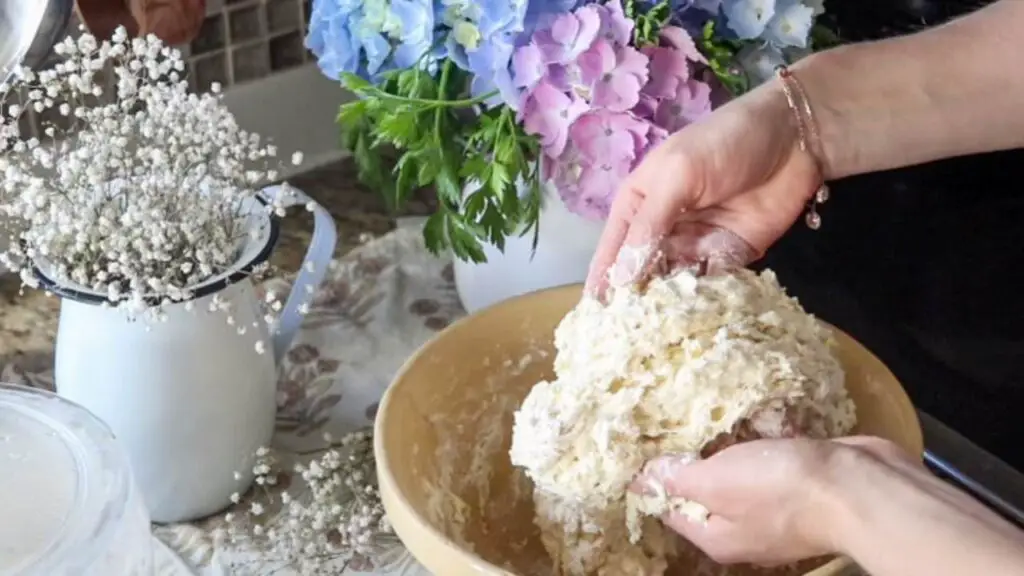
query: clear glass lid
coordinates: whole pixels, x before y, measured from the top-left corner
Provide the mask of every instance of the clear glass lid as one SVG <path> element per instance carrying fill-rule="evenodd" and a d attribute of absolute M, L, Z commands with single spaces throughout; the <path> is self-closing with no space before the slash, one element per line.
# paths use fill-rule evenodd
<path fill-rule="evenodd" d="M 85 574 L 111 544 L 128 509 L 132 488 L 128 462 L 107 427 L 86 410 L 51 393 L 23 387 L 0 384 L 0 576 L 31 574 Z"/>

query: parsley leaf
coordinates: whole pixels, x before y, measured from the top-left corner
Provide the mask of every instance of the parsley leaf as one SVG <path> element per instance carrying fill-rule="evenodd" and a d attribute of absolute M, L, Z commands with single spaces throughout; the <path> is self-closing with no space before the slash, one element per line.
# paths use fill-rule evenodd
<path fill-rule="evenodd" d="M 704 25 L 699 43 L 702 52 L 708 60 L 709 67 L 725 88 L 735 95 L 745 92 L 749 89 L 749 80 L 746 74 L 736 66 L 736 56 L 743 46 L 742 42 L 717 38 L 715 34 L 715 24 L 714 20 L 708 20 Z"/>
<path fill-rule="evenodd" d="M 426 246 L 435 254 L 449 248 L 460 259 L 478 262 L 485 260 L 484 243 L 503 249 L 507 236 L 534 232 L 535 242 L 541 193 L 539 162 L 540 147 L 536 138 L 525 133 L 508 107 L 487 108 L 483 105 L 497 94 L 472 97 L 469 90 L 470 76 L 445 59 L 434 74 L 418 68 L 386 72 L 376 84 L 354 75 L 343 75 L 342 84 L 358 98 L 341 106 L 338 116 L 342 145 L 352 152 L 360 180 L 383 196 L 390 209 L 400 210 L 416 189 L 432 185 L 439 199 L 439 210 L 428 219 L 423 230 Z M 392 150 L 397 152 L 397 162 L 392 165 L 386 161 Z"/>
<path fill-rule="evenodd" d="M 658 44 L 662 28 L 668 25 L 673 15 L 670 0 L 662 0 L 652 5 L 634 0 L 625 0 L 624 11 L 627 17 L 634 21 L 633 39 L 635 47 L 639 48 Z"/>

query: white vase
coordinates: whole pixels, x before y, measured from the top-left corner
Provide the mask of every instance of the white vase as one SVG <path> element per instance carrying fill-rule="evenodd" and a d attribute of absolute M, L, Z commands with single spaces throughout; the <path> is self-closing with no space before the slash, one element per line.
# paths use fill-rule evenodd
<path fill-rule="evenodd" d="M 533 249 L 533 234 L 511 236 L 506 239 L 503 251 L 492 245 L 485 245 L 486 262 L 477 264 L 456 258 L 454 262 L 454 276 L 456 288 L 464 308 L 471 313 L 506 299 L 542 289 L 584 282 L 605 222 L 588 220 L 569 211 L 552 185 L 546 184 L 544 188 L 539 219 L 539 235 L 535 253 Z"/>
<path fill-rule="evenodd" d="M 192 306 L 180 302 L 167 307 L 166 321 L 131 319 L 121 310 L 100 305 L 103 296 L 80 287 L 53 284 L 45 262 L 36 271 L 45 286 L 62 297 L 56 345 L 55 383 L 58 394 L 81 405 L 105 421 L 128 453 L 133 472 L 153 521 L 162 523 L 188 521 L 215 513 L 229 505 L 232 492 L 245 492 L 252 480 L 252 457 L 259 447 L 268 445 L 273 435 L 276 409 L 277 364 L 302 323 L 298 308 L 322 280 L 337 240 L 332 217 L 319 206 L 315 211 L 316 228 L 304 265 L 276 324 L 267 327 L 254 286 L 246 271 L 267 260 L 278 237 L 279 225 L 262 211 L 251 210 L 250 224 L 258 230 L 234 268 L 196 288 Z M 209 312 L 210 302 L 216 297 L 230 305 L 234 325 L 229 325 L 225 311 Z M 307 196 L 293 189 L 297 203 L 310 202 Z M 262 355 L 256 351 L 258 340 L 266 343 Z M 269 188 L 264 194 L 277 195 L 281 189 Z M 238 327 L 247 327 L 241 336 Z"/>

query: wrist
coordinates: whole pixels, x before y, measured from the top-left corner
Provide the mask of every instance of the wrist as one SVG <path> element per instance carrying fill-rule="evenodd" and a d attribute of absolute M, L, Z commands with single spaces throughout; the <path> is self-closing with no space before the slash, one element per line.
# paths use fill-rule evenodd
<path fill-rule="evenodd" d="M 772 80 L 764 83 L 750 94 L 751 98 L 743 99 L 747 106 L 748 122 L 759 130 L 767 130 L 772 136 L 773 142 L 780 146 L 784 156 L 783 162 L 795 162 L 801 173 L 807 172 L 808 178 L 820 180 L 810 185 L 787 190 L 786 194 L 799 195 L 802 202 L 811 202 L 817 190 L 817 186 L 824 178 L 824 170 L 813 143 L 809 141 L 807 130 L 801 128 L 801 123 L 807 123 L 800 115 L 800 101 L 795 93 L 783 83 L 782 79 L 777 77 Z"/>
<path fill-rule="evenodd" d="M 821 547 L 831 553 L 840 554 L 857 558 L 857 544 L 869 522 L 866 518 L 874 507 L 885 500 L 864 494 L 864 490 L 873 490 L 885 482 L 885 475 L 879 462 L 859 449 L 841 444 L 830 443 L 830 450 L 821 473 L 810 478 L 811 487 L 807 492 L 814 495 L 813 518 L 807 522 L 808 528 L 816 534 Z"/>
<path fill-rule="evenodd" d="M 822 175 L 825 180 L 833 180 L 856 173 L 858 162 L 858 149 L 846 128 L 849 122 L 850 109 L 844 106 L 841 100 L 841 94 L 834 94 L 835 88 L 829 88 L 829 84 L 835 85 L 837 78 L 829 78 L 831 70 L 836 69 L 838 63 L 830 61 L 836 58 L 834 50 L 810 55 L 802 59 L 791 67 L 792 72 L 802 87 L 807 105 L 811 111 L 818 142 L 814 151 L 822 168 Z"/>

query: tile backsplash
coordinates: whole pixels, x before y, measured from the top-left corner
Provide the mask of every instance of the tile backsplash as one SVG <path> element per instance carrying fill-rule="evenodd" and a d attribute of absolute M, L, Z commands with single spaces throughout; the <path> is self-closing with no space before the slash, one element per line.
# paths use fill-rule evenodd
<path fill-rule="evenodd" d="M 210 0 L 207 9 L 207 16 L 200 34 L 186 49 L 193 89 L 207 90 L 214 81 L 225 87 L 254 80 L 304 64 L 311 58 L 304 46 L 304 38 L 309 17 L 310 3 L 303 0 Z"/>
<path fill-rule="evenodd" d="M 303 45 L 312 3 L 308 0 L 207 0 L 207 14 L 199 34 L 190 44 L 178 47 L 186 61 L 190 86 L 197 91 L 208 91 L 213 83 L 218 83 L 225 89 L 257 80 L 304 65 L 314 58 Z M 47 113 L 40 115 L 33 112 L 23 117 L 22 132 L 41 137 L 44 126 L 54 119 Z M 108 83 L 108 95 L 114 87 Z"/>

